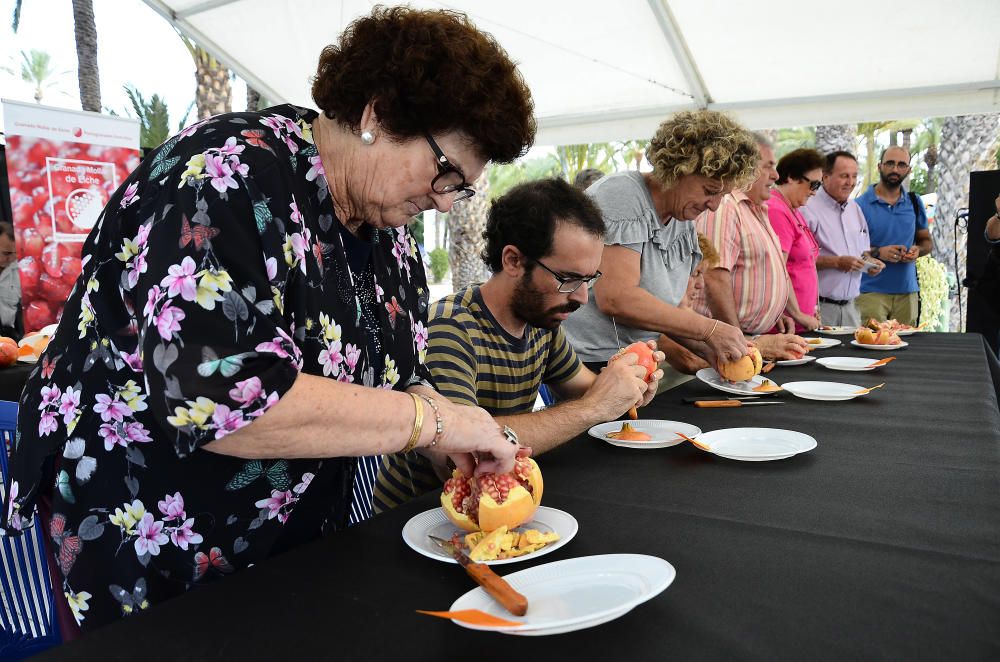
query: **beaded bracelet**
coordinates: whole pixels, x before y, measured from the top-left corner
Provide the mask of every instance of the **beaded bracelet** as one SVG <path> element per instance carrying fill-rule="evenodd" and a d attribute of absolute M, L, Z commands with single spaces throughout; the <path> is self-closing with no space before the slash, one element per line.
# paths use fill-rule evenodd
<path fill-rule="evenodd" d="M 417 442 L 422 432 L 424 416 L 423 404 L 421 398 L 413 393 L 409 393 L 414 402 L 415 410 L 415 418 L 413 428 L 409 439 L 406 445 L 400 452 L 406 453 L 413 449 Z"/>
<path fill-rule="evenodd" d="M 444 429 L 443 419 L 439 408 L 434 400 L 427 395 L 419 394 L 420 397 L 428 403 L 434 412 L 436 426 L 434 436 L 430 444 L 431 447 L 436 446 L 443 433 Z"/>

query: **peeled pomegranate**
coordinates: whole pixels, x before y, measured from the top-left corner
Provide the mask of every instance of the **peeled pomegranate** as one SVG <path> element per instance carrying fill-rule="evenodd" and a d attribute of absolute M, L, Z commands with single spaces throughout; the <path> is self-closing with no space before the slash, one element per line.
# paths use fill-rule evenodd
<path fill-rule="evenodd" d="M 502 526 L 512 529 L 532 519 L 542 498 L 543 482 L 539 467 L 531 458 L 518 457 L 512 472 L 504 474 L 487 473 L 469 478 L 456 468 L 451 478 L 446 481 L 441 496 L 441 504 L 446 515 L 452 523 L 466 531 L 493 531 Z"/>
<path fill-rule="evenodd" d="M 752 347 L 749 355 L 747 355 L 736 361 L 727 363 L 720 365 L 720 374 L 723 378 L 733 382 L 745 381 L 760 373 L 762 366 L 762 357 L 757 347 Z"/>

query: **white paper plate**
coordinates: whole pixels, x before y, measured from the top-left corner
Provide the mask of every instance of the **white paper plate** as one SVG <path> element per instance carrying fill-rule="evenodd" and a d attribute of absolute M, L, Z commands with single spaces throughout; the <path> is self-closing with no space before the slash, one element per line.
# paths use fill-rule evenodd
<path fill-rule="evenodd" d="M 784 459 L 800 453 L 810 451 L 818 445 L 812 436 L 789 430 L 766 428 L 729 428 L 704 433 L 698 436 L 697 440 L 707 445 L 712 453 L 729 459 L 745 461 L 767 461 Z"/>
<path fill-rule="evenodd" d="M 37 363 L 38 359 L 33 356 L 25 356 L 17 358 L 17 362 L 22 363 L 29 364 L 33 364 Z"/>
<path fill-rule="evenodd" d="M 768 379 L 776 385 L 780 387 L 780 385 L 769 377 L 764 377 L 757 375 L 747 381 L 731 383 L 722 379 L 715 369 L 711 368 L 703 368 L 696 373 L 696 377 L 703 382 L 718 390 L 739 395 L 747 395 L 766 396 L 780 391 L 754 391 L 754 388 L 759 386 L 763 383 L 764 379 Z"/>
<path fill-rule="evenodd" d="M 810 362 L 816 360 L 816 357 L 807 354 L 800 359 L 788 360 L 782 360 L 776 361 L 776 366 L 793 366 L 802 365 Z"/>
<path fill-rule="evenodd" d="M 856 340 L 852 340 L 850 345 L 866 349 L 882 351 L 890 351 L 902 348 L 907 347 L 908 343 L 904 341 L 897 345 L 887 345 L 865 344 L 861 343 Z"/>
<path fill-rule="evenodd" d="M 417 552 L 432 559 L 450 563 L 458 563 L 448 554 L 427 537 L 433 535 L 448 541 L 457 531 L 463 535 L 469 532 L 461 530 L 449 521 L 443 510 L 439 507 L 419 514 L 410 519 L 403 528 L 402 535 L 407 545 Z M 549 553 L 567 544 L 578 532 L 578 522 L 572 515 L 560 510 L 540 505 L 532 520 L 522 525 L 517 529 L 534 529 L 544 532 L 557 532 L 561 539 L 534 552 L 513 558 L 483 561 L 484 565 L 503 565 L 536 558 Z"/>
<path fill-rule="evenodd" d="M 863 391 L 866 387 L 857 385 L 822 381 L 800 381 L 798 382 L 791 382 L 784 385 L 785 390 L 800 398 L 813 400 L 828 401 L 843 401 L 852 399 L 861 395 L 858 391 Z"/>
<path fill-rule="evenodd" d="M 817 363 L 829 369 L 847 371 L 870 371 L 876 369 L 870 366 L 878 361 L 878 359 L 874 359 L 850 357 L 827 357 L 818 359 Z"/>
<path fill-rule="evenodd" d="M 527 615 L 519 618 L 513 617 L 481 588 L 473 589 L 459 598 L 451 605 L 450 610 L 477 609 L 506 620 L 521 620 L 523 626 L 483 626 L 453 620 L 457 625 L 476 630 L 494 631 L 512 635 L 537 636 L 564 633 L 591 627 L 617 618 L 665 590 L 675 578 L 676 572 L 672 565 L 661 558 L 638 554 L 609 554 L 574 558 L 542 565 L 505 575 L 504 579 L 527 598 L 529 606 Z"/>
<path fill-rule="evenodd" d="M 912 335 L 916 333 L 922 332 L 922 329 L 910 328 L 912 329 L 905 329 L 896 331 L 896 335 L 900 337 Z"/>
<path fill-rule="evenodd" d="M 692 438 L 701 433 L 701 429 L 693 425 L 677 421 L 661 420 L 640 420 L 628 421 L 637 431 L 645 432 L 653 438 L 649 441 L 632 441 L 612 439 L 607 437 L 608 433 L 620 430 L 622 423 L 627 421 L 615 421 L 595 425 L 588 430 L 589 435 L 615 446 L 640 449 L 652 449 L 670 447 L 684 442 L 677 434 L 679 432 Z"/>
<path fill-rule="evenodd" d="M 833 338 L 805 338 L 811 350 L 820 349 L 825 349 L 836 346 L 841 344 L 841 340 Z M 808 341 L 817 341 L 817 340 L 821 342 L 816 343 Z"/>
<path fill-rule="evenodd" d="M 817 329 L 816 332 L 821 334 L 834 336 L 845 335 L 852 335 L 857 328 L 853 326 L 834 326 L 827 329 Z"/>

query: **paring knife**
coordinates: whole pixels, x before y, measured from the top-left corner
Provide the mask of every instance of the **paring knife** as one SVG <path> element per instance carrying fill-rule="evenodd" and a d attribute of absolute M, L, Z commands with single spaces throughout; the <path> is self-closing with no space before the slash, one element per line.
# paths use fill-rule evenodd
<path fill-rule="evenodd" d="M 707 396 L 698 397 L 682 398 L 682 402 L 685 404 L 692 404 L 699 401 L 708 401 L 731 400 L 755 400 L 760 398 L 761 396 L 752 395 L 754 396 L 734 396 L 722 398 L 723 397 L 705 397 Z"/>
<path fill-rule="evenodd" d="M 464 567 L 468 575 L 509 612 L 517 616 L 524 616 L 528 608 L 527 598 L 518 592 L 492 570 L 489 566 L 475 562 L 462 550 L 446 540 L 429 534 L 430 539 L 443 550 L 450 554 L 458 563 Z"/>
<path fill-rule="evenodd" d="M 618 332 L 615 317 L 611 316 L 616 338 L 616 343 L 619 348 L 619 352 L 623 349 L 621 345 L 620 338 Z M 631 407 L 628 411 L 628 415 L 629 419 L 634 420 L 638 420 L 637 410 L 636 407 Z"/>
<path fill-rule="evenodd" d="M 748 402 L 736 400 L 698 400 L 693 403 L 695 407 L 699 407 L 703 408 L 708 407 L 716 408 L 721 407 L 737 407 L 759 405 L 774 405 L 785 404 L 785 402 L 780 400 L 758 401 Z"/>

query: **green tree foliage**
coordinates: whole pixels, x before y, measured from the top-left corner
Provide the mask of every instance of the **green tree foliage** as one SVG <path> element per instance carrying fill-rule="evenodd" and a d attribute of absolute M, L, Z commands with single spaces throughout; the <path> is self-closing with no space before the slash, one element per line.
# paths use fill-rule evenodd
<path fill-rule="evenodd" d="M 779 159 L 786 154 L 796 149 L 805 148 L 814 148 L 816 143 L 815 127 L 792 127 L 778 130 L 775 142 L 775 157 Z"/>
<path fill-rule="evenodd" d="M 152 148 L 160 145 L 170 137 L 169 111 L 163 99 L 155 92 L 147 101 L 139 90 L 133 86 L 126 84 L 123 88 L 130 101 L 135 116 L 140 122 L 140 146 L 146 148 Z"/>
<path fill-rule="evenodd" d="M 14 76 L 19 76 L 21 80 L 32 86 L 34 91 L 33 96 L 36 103 L 41 103 L 46 90 L 58 84 L 58 79 L 68 73 L 69 71 L 57 72 L 53 66 L 50 54 L 44 51 L 33 49 L 29 51 L 20 51 L 21 61 L 18 70 L 8 67 L 3 67 L 4 71 Z"/>
<path fill-rule="evenodd" d="M 434 283 L 440 283 L 448 272 L 449 266 L 449 254 L 446 249 L 439 247 L 430 251 L 429 255 L 431 266 L 430 266 Z"/>

